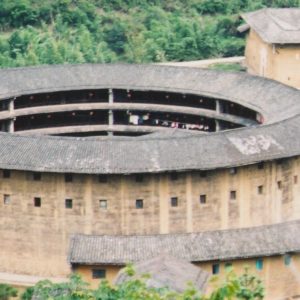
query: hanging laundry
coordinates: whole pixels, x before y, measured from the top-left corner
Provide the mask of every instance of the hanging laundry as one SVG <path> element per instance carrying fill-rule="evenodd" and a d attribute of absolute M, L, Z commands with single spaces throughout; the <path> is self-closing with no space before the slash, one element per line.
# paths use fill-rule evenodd
<path fill-rule="evenodd" d="M 138 124 L 139 116 L 137 115 L 130 115 L 129 118 L 129 124 L 139 125 Z"/>

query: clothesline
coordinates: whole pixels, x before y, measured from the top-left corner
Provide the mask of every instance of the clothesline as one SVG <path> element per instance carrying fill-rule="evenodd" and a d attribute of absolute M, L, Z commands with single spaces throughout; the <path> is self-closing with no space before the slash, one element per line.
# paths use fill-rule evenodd
<path fill-rule="evenodd" d="M 154 119 L 154 125 L 158 125 L 167 126 L 173 128 L 191 129 L 204 130 L 208 130 L 209 128 L 209 126 L 208 125 L 200 124 L 193 124 L 180 122 L 174 121 L 164 120 L 158 119 Z"/>
<path fill-rule="evenodd" d="M 200 124 L 196 124 L 186 123 L 174 121 L 158 119 L 159 118 L 151 119 L 150 119 L 148 114 L 146 115 L 130 115 L 129 118 L 129 124 L 138 125 L 143 125 L 145 121 L 149 121 L 150 120 L 153 125 L 160 126 L 158 125 L 174 128 L 188 129 L 205 130 L 203 131 L 209 130 L 209 126 L 208 125 Z"/>

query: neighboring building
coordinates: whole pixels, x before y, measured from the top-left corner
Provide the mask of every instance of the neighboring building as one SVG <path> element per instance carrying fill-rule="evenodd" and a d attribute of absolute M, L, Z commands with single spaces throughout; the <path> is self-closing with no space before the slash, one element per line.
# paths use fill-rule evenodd
<path fill-rule="evenodd" d="M 267 8 L 249 13 L 242 14 L 242 18 L 246 21 L 246 25 L 243 25 L 238 28 L 240 32 L 249 31 L 247 36 L 245 53 L 246 63 L 249 73 L 269 78 L 300 89 L 300 8 L 283 8 L 279 9 L 271 8 Z"/>
<path fill-rule="evenodd" d="M 300 91 L 267 79 L 243 73 L 230 73 L 199 69 L 158 66 L 126 65 L 68 65 L 0 70 L 0 99 L 3 103 L 3 110 L 0 115 L 4 130 L 8 128 L 10 132 L 0 133 L 0 231 L 0 278 L 12 278 L 24 285 L 44 276 L 60 280 L 75 268 L 92 281 L 91 276 L 113 280 L 121 265 L 128 261 L 151 259 L 161 254 L 161 250 L 175 249 L 170 255 L 198 264 L 211 273 L 215 272 L 231 259 L 239 272 L 244 262 L 261 267 L 261 257 L 266 268 L 261 273 L 268 290 L 267 299 L 273 299 L 276 284 L 276 295 L 285 297 L 299 295 L 298 280 L 298 240 L 294 232 L 300 218 L 300 139 Z M 88 247 L 91 238 L 97 241 L 106 238 L 107 246 L 94 250 Z M 75 256 L 73 250 L 90 255 L 91 260 L 86 264 Z M 89 240 L 78 248 L 71 239 L 74 236 Z M 130 113 L 135 116 L 145 116 L 142 122 L 129 124 Z M 91 267 L 93 262 L 102 268 L 93 272 Z M 204 250 L 210 243 L 216 252 Z M 156 123 L 156 119 L 166 121 L 167 125 Z M 274 235 L 280 232 L 281 245 Z M 140 248 L 139 257 L 131 256 Z M 280 268 L 280 273 L 267 272 Z M 87 120 L 85 115 L 98 116 Z M 192 255 L 188 244 L 194 245 Z M 288 265 L 282 263 L 284 259 L 291 261 Z M 118 242 L 130 238 L 128 243 Z M 225 253 L 219 252 L 223 244 Z M 210 236 L 202 243 L 203 236 Z M 262 238 L 257 232 L 264 232 Z M 272 227 L 272 235 L 267 234 Z M 102 265 L 109 266 L 105 271 Z"/>
<path fill-rule="evenodd" d="M 204 289 L 207 277 L 206 273 L 217 275 L 223 278 L 226 273 L 226 269 L 231 268 L 238 274 L 244 273 L 246 267 L 249 267 L 249 272 L 257 275 L 262 281 L 266 289 L 266 299 L 286 299 L 287 295 L 298 295 L 300 291 L 298 272 L 300 267 L 300 240 L 299 236 L 300 226 L 300 220 L 272 225 L 241 229 L 220 230 L 186 234 L 174 234 L 139 236 L 102 236 L 74 235 L 70 246 L 69 259 L 74 269 L 86 280 L 95 286 L 99 285 L 99 278 L 93 275 L 106 274 L 112 278 L 118 278 L 117 282 L 123 280 L 117 274 L 127 261 L 143 263 L 137 263 L 139 273 L 146 273 L 153 274 L 155 281 L 167 281 L 172 274 L 176 274 L 182 259 L 189 261 L 200 267 L 199 273 L 196 277 L 195 271 L 189 267 L 181 266 L 183 280 L 174 289 L 182 290 L 188 281 L 186 274 L 191 273 L 190 277 L 200 289 Z M 168 253 L 180 261 L 167 259 L 166 267 L 161 258 L 157 258 L 162 253 Z M 212 282 L 208 284 L 208 290 L 212 290 L 216 283 Z M 165 270 L 161 275 L 160 269 Z M 152 260 L 152 267 L 148 265 Z"/>

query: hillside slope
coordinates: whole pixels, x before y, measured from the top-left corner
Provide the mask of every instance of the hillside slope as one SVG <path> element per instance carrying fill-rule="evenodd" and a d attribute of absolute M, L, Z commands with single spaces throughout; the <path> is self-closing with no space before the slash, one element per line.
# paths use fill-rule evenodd
<path fill-rule="evenodd" d="M 118 61 L 140 63 L 170 61 L 196 60 L 212 57 L 222 57 L 242 55 L 244 46 L 244 37 L 237 34 L 236 28 L 241 22 L 239 14 L 244 11 L 249 11 L 265 7 L 300 7 L 300 0 L 153 0 L 1 0 L 0 5 L 0 67 L 24 66 L 28 65 L 95 62 L 101 63 Z"/>

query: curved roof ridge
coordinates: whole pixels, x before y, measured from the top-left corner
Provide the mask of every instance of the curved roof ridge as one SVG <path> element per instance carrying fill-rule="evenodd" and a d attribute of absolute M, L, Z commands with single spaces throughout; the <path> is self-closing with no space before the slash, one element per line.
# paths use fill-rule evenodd
<path fill-rule="evenodd" d="M 211 234 L 218 233 L 235 232 L 239 232 L 239 231 L 243 232 L 256 230 L 269 229 L 287 226 L 296 225 L 300 227 L 300 219 L 294 220 L 263 225 L 258 225 L 246 227 L 220 229 L 201 230 L 195 232 L 173 233 L 168 233 L 146 234 L 130 234 L 126 235 L 120 234 L 113 235 L 105 234 L 82 234 L 84 233 L 73 234 L 73 237 L 97 238 L 101 237 L 106 238 L 119 238 L 123 239 L 134 238 L 149 238 L 153 237 L 176 236 L 194 236 L 198 234 Z"/>

